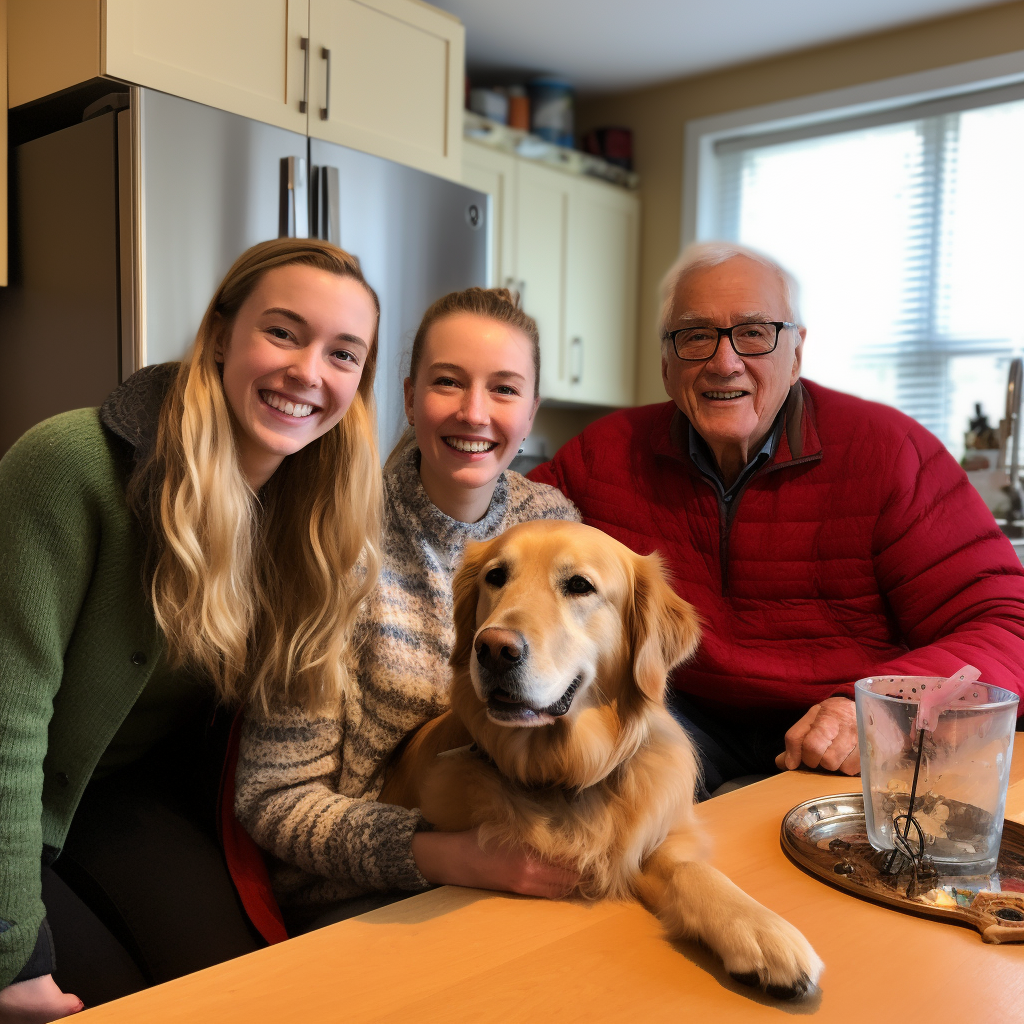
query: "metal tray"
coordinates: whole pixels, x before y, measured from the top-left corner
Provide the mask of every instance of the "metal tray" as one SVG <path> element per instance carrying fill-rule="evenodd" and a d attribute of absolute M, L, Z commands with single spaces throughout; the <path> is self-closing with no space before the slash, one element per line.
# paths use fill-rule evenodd
<path fill-rule="evenodd" d="M 861 898 L 910 913 L 976 928 L 987 943 L 1024 942 L 1024 826 L 1005 820 L 996 874 L 989 876 L 959 876 L 919 873 L 916 879 L 910 869 L 899 875 L 886 875 L 881 869 L 889 854 L 874 851 L 867 839 L 862 793 L 851 793 L 813 799 L 797 805 L 783 817 L 780 842 L 785 853 L 797 866 L 826 883 Z M 924 898 L 926 893 L 939 888 L 956 900 L 957 906 L 940 906 Z"/>

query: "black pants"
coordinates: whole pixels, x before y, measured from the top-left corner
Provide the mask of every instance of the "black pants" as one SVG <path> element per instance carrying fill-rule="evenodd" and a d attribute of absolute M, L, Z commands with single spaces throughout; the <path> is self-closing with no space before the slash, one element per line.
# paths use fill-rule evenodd
<path fill-rule="evenodd" d="M 89 785 L 76 812 L 63 851 L 50 868 L 43 868 L 43 899 L 53 937 L 56 956 L 55 980 L 65 992 L 77 994 L 89 1007 L 253 951 L 265 944 L 245 918 L 216 839 L 215 813 L 220 744 L 205 727 L 180 733 L 142 760 Z"/>
<path fill-rule="evenodd" d="M 800 714 L 790 709 L 733 709 L 701 702 L 676 690 L 670 690 L 667 699 L 668 709 L 689 735 L 694 744 L 702 771 L 702 778 L 697 787 L 697 800 L 706 800 L 719 786 L 733 779 L 746 775 L 778 773 L 774 758 L 785 750 L 785 733 L 799 720 Z"/>

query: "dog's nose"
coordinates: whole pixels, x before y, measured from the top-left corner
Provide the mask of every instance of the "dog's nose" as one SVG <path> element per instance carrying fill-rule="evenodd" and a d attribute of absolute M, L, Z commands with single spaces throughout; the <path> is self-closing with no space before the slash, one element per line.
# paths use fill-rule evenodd
<path fill-rule="evenodd" d="M 527 654 L 528 646 L 524 637 L 517 632 L 497 627 L 491 627 L 480 631 L 474 644 L 478 660 L 482 666 L 498 671 L 506 670 L 519 663 Z"/>

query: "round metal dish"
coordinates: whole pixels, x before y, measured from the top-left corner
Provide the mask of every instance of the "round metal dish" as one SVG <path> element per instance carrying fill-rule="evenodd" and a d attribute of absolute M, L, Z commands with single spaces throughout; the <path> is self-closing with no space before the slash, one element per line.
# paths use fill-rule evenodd
<path fill-rule="evenodd" d="M 890 854 L 876 852 L 867 840 L 862 793 L 851 793 L 811 799 L 796 806 L 784 816 L 781 831 L 781 846 L 789 858 L 799 867 L 828 884 L 862 898 L 907 912 L 976 928 L 987 943 L 1024 942 L 1024 826 L 1005 820 L 997 871 L 990 876 L 944 875 L 918 872 L 916 878 L 909 866 L 899 874 L 886 875 L 882 867 Z M 941 905 L 954 900 L 954 906 Z"/>

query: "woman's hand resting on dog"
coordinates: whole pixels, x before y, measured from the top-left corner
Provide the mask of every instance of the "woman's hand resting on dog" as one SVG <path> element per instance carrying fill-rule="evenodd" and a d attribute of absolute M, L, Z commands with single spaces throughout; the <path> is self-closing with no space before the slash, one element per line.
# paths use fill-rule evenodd
<path fill-rule="evenodd" d="M 578 886 L 580 876 L 574 870 L 542 860 L 526 849 L 497 846 L 481 848 L 477 829 L 459 832 L 419 832 L 413 837 L 412 848 L 413 856 L 422 875 L 430 882 L 511 892 L 554 899 L 566 897 Z"/>

